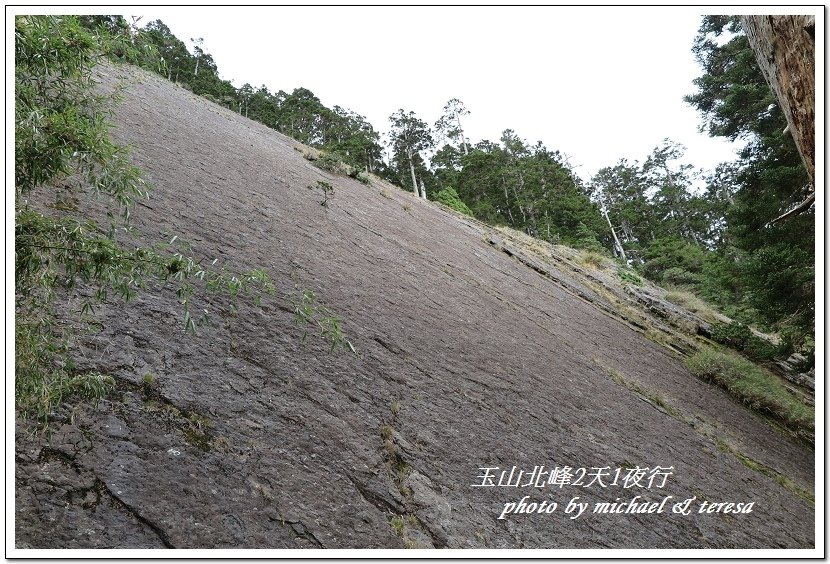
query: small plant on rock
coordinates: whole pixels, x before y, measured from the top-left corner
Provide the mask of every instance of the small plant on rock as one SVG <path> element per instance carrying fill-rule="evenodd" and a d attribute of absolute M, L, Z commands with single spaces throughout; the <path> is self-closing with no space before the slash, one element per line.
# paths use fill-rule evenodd
<path fill-rule="evenodd" d="M 404 531 L 405 523 L 404 519 L 400 516 L 394 516 L 390 521 L 390 525 L 395 533 L 402 538 L 404 535 Z"/>
<path fill-rule="evenodd" d="M 320 203 L 324 208 L 328 209 L 330 199 L 332 199 L 334 195 L 335 190 L 333 185 L 328 182 L 317 180 L 317 186 L 323 193 L 323 199 Z"/>
<path fill-rule="evenodd" d="M 369 185 L 370 183 L 370 178 L 367 172 L 363 170 L 357 170 L 356 168 L 354 174 L 350 174 L 349 176 L 355 179 L 364 184 Z"/>
<path fill-rule="evenodd" d="M 289 296 L 290 301 L 294 315 L 294 323 L 299 326 L 306 326 L 310 324 L 316 324 L 320 330 L 320 336 L 330 342 L 332 351 L 339 347 L 349 351 L 354 354 L 358 354 L 355 347 L 346 336 L 341 327 L 341 319 L 334 315 L 328 307 L 318 302 L 315 294 L 312 290 L 304 289 L 299 295 Z M 308 332 L 304 331 L 301 338 L 302 343 L 306 339 Z"/>
<path fill-rule="evenodd" d="M 351 176 L 354 169 L 340 158 L 337 154 L 320 151 L 316 159 L 313 160 L 314 165 L 321 169 L 337 174 Z"/>

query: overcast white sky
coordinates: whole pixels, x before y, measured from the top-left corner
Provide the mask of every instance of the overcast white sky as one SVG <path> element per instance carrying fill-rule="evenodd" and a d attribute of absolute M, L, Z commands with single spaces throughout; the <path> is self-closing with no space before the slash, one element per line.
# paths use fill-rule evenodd
<path fill-rule="evenodd" d="M 272 92 L 306 86 L 327 106 L 340 105 L 362 114 L 381 132 L 388 130 L 388 117 L 399 108 L 411 110 L 428 123 L 434 123 L 448 98 L 460 98 L 471 113 L 463 124 L 470 139 L 496 141 L 507 127 L 531 143 L 541 139 L 549 149 L 563 151 L 582 178 L 588 180 L 599 168 L 615 164 L 621 158 L 642 161 L 666 136 L 687 146 L 686 162 L 709 170 L 721 161 L 734 159 L 737 146 L 698 132 L 701 117 L 681 99 L 695 90 L 691 80 L 702 74 L 690 50 L 703 13 L 701 8 L 663 7 L 628 8 L 614 7 L 573 8 L 551 7 L 178 7 L 131 8 L 129 15 L 143 15 L 142 25 L 159 18 L 190 47 L 190 37 L 204 37 L 204 49 L 213 55 L 221 74 L 235 84 L 266 85 Z"/>

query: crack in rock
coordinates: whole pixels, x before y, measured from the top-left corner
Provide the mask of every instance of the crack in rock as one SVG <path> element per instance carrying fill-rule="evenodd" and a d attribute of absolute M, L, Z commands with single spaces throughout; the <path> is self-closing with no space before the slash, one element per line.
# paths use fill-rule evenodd
<path fill-rule="evenodd" d="M 108 494 L 114 505 L 131 516 L 154 532 L 165 547 L 171 549 L 176 548 L 172 543 L 167 535 L 161 527 L 139 513 L 136 509 L 125 502 L 114 493 L 106 484 L 106 483 L 96 476 L 96 487 L 100 492 Z"/>

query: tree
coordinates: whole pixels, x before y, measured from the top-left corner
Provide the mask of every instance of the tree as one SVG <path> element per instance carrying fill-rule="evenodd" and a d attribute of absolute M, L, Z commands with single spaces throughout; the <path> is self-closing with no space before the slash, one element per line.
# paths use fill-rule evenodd
<path fill-rule="evenodd" d="M 528 225 L 528 211 L 532 214 L 532 210 L 527 210 L 528 206 L 532 207 L 533 197 L 525 193 L 526 187 L 522 168 L 522 161 L 529 155 L 529 151 L 522 139 L 511 129 L 503 130 L 500 140 L 503 146 L 507 158 L 506 165 L 502 169 L 502 177 L 503 189 L 508 200 L 508 191 L 513 197 L 513 203 L 521 215 L 521 226 L 525 228 L 529 227 L 531 231 L 535 231 L 535 225 Z"/>
<path fill-rule="evenodd" d="M 491 223 L 505 224 L 551 242 L 565 242 L 570 244 L 594 246 L 594 242 L 605 240 L 602 236 L 602 218 L 596 205 L 591 202 L 586 191 L 558 151 L 550 151 L 540 141 L 531 147 L 510 129 L 503 131 L 500 144 L 484 141 L 478 142 L 467 155 L 448 143 L 432 157 L 438 186 L 455 188 L 461 201 L 465 202 L 477 218 Z"/>
<path fill-rule="evenodd" d="M 204 54 L 202 47 L 204 39 L 200 37 L 198 38 L 191 38 L 196 63 L 194 71 L 194 76 L 198 76 L 200 62 Z"/>
<path fill-rule="evenodd" d="M 435 152 L 431 160 L 436 184 L 441 187 L 450 187 L 456 185 L 460 174 L 462 170 L 462 158 L 464 155 L 455 147 L 449 144 L 445 144 L 442 148 Z"/>
<path fill-rule="evenodd" d="M 718 289 L 724 269 L 721 258 L 714 251 L 721 243 L 725 220 L 725 211 L 731 191 L 734 167 L 723 165 L 708 179 L 709 183 L 705 191 L 693 188 L 694 176 L 689 165 L 682 162 L 684 147 L 667 139 L 654 149 L 641 165 L 621 161 L 616 166 L 601 169 L 592 181 L 593 198 L 599 202 L 614 241 L 615 254 L 624 260 L 632 262 L 643 274 L 655 282 L 687 287 L 707 296 L 715 295 L 722 304 L 724 292 Z"/>
<path fill-rule="evenodd" d="M 812 182 L 814 169 L 815 133 L 815 59 L 814 50 L 815 16 L 791 15 L 778 16 L 742 16 L 741 22 L 760 68 L 768 84 L 776 96 L 806 167 Z"/>
<path fill-rule="evenodd" d="M 276 97 L 270 93 L 265 85 L 261 85 L 256 91 L 251 92 L 249 96 L 247 92 L 243 93 L 243 102 L 245 106 L 247 116 L 272 128 L 276 122 L 277 111 L 279 106 Z"/>
<path fill-rule="evenodd" d="M 610 219 L 607 206 L 602 199 L 600 206 L 601 212 L 603 216 L 608 224 L 614 243 L 614 253 L 621 258 L 624 263 L 628 263 L 628 258 L 625 252 L 625 250 L 618 236 Z"/>
<path fill-rule="evenodd" d="M 185 44 L 173 35 L 170 29 L 160 20 L 154 20 L 146 25 L 143 34 L 147 41 L 154 46 L 167 70 L 166 78 L 177 83 L 180 75 L 190 74 L 191 63 L 193 57 L 189 52 Z"/>
<path fill-rule="evenodd" d="M 688 164 L 672 164 L 682 159 L 686 148 L 666 138 L 661 145 L 655 148 L 643 165 L 642 175 L 650 190 L 650 196 L 652 232 L 660 235 L 675 234 L 691 243 L 702 243 L 704 239 L 697 229 L 709 230 L 704 226 L 700 226 L 698 219 L 697 200 L 692 193 L 692 178 L 689 174 L 693 166 Z"/>
<path fill-rule="evenodd" d="M 237 95 L 238 103 L 237 101 L 238 113 L 243 114 L 247 117 L 250 107 L 250 102 L 254 94 L 253 87 L 247 83 L 237 90 Z"/>
<path fill-rule="evenodd" d="M 321 125 L 325 111 L 329 111 L 310 90 L 303 88 L 296 88 L 290 95 L 286 95 L 280 102 L 277 114 L 277 130 L 291 136 L 304 143 L 318 146 L 324 143 L 325 135 Z"/>
<path fill-rule="evenodd" d="M 461 123 L 461 117 L 470 113 L 465 107 L 461 101 L 456 98 L 452 98 L 444 105 L 443 114 L 435 124 L 435 129 L 442 138 L 448 138 L 457 143 L 459 139 L 465 155 L 469 154 L 469 148 L 467 142 Z"/>
<path fill-rule="evenodd" d="M 602 252 L 606 250 L 599 241 L 595 232 L 589 228 L 584 223 L 580 222 L 575 232 L 576 246 L 589 251 Z M 625 257 L 623 256 L 623 261 L 625 261 Z"/>
<path fill-rule="evenodd" d="M 650 225 L 650 209 L 647 194 L 647 183 L 637 162 L 630 164 L 624 159 L 614 166 L 601 168 L 591 180 L 590 187 L 593 198 L 599 205 L 613 239 L 615 254 L 627 262 L 631 253 L 638 257 L 643 246 L 653 237 Z"/>
<path fill-rule="evenodd" d="M 489 223 L 515 225 L 510 213 L 510 203 L 507 193 L 502 191 L 502 176 L 501 171 L 506 162 L 506 154 L 497 144 L 487 141 L 483 141 L 478 143 L 468 155 L 460 157 L 460 169 L 456 171 L 455 180 L 455 187 L 461 199 L 468 204 L 476 218 Z M 442 173 L 440 169 L 435 175 L 439 177 Z"/>
<path fill-rule="evenodd" d="M 309 89 L 297 88 L 290 95 L 282 91 L 272 94 L 265 85 L 256 90 L 248 83 L 236 90 L 230 82 L 220 79 L 217 67 L 211 55 L 204 50 L 202 37 L 192 39 L 194 54 L 190 53 L 184 43 L 175 37 L 163 22 L 158 20 L 148 23 L 142 35 L 150 45 L 154 45 L 165 64 L 163 71 L 155 70 L 169 79 L 178 81 L 179 77 L 188 77 L 184 86 L 216 103 L 221 104 L 305 143 L 335 154 L 337 158 L 356 168 L 362 168 L 371 172 L 382 166 L 382 149 L 379 143 L 379 136 L 362 115 L 336 106 L 329 110 Z M 122 21 L 121 27 L 130 26 Z M 109 23 L 109 17 L 102 22 Z"/>
<path fill-rule="evenodd" d="M 411 178 L 413 192 L 419 196 L 419 189 L 415 170 L 417 161 L 422 161 L 421 151 L 431 149 L 434 145 L 432 134 L 428 125 L 417 117 L 412 111 L 405 113 L 403 109 L 400 109 L 390 117 L 391 127 L 390 136 L 393 154 L 397 158 L 404 161 L 408 165 Z"/>
<path fill-rule="evenodd" d="M 344 161 L 356 168 L 361 168 L 373 173 L 381 159 L 382 149 L 379 143 L 379 135 L 365 117 L 347 109 L 334 105 L 333 112 L 334 118 L 331 123 L 330 131 L 327 135 L 328 140 L 324 148 L 342 156 Z"/>
<path fill-rule="evenodd" d="M 736 293 L 732 299 L 755 311 L 756 319 L 770 326 L 796 331 L 804 338 L 814 333 L 814 214 L 812 209 L 773 225 L 773 221 L 810 195 L 810 178 L 792 136 L 786 131 L 787 121 L 774 93 L 768 86 L 739 18 L 735 16 L 705 16 L 692 49 L 705 72 L 694 81 L 698 91 L 685 98 L 704 116 L 704 127 L 712 135 L 747 140 L 734 176 L 735 188 L 731 190 L 731 202 L 726 208 L 722 246 L 732 262 L 730 284 Z"/>

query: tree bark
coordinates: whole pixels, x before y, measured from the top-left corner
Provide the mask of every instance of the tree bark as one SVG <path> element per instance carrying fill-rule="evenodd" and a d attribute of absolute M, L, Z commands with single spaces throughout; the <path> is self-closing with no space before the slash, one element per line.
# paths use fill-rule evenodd
<path fill-rule="evenodd" d="M 793 136 L 808 173 L 811 184 L 815 186 L 814 176 L 815 142 L 815 67 L 814 16 L 796 15 L 742 16 L 742 24 L 760 67 L 768 83 L 774 92 L 786 117 L 789 131 Z"/>

